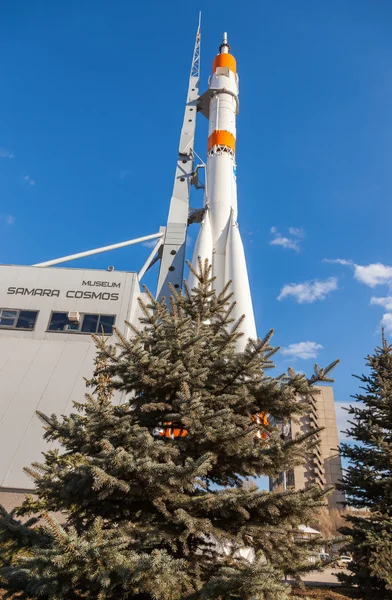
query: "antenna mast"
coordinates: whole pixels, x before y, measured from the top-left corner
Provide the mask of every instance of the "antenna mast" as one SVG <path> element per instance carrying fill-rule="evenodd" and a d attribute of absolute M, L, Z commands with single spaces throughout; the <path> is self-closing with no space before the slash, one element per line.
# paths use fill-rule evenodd
<path fill-rule="evenodd" d="M 200 31 L 201 13 L 199 13 L 199 22 L 196 37 L 190 74 L 188 91 L 183 124 L 181 132 L 177 163 L 167 223 L 161 250 L 161 260 L 157 290 L 157 298 L 164 296 L 168 299 L 171 293 L 169 286 L 170 282 L 177 290 L 182 287 L 186 245 L 186 240 L 190 202 L 190 192 L 194 170 L 194 141 L 196 124 L 197 104 L 199 93 L 200 61 L 200 47 L 201 35 Z"/>

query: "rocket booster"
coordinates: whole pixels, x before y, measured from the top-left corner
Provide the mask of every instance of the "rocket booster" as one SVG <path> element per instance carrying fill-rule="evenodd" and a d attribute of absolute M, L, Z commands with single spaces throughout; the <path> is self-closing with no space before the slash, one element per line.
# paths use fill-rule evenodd
<path fill-rule="evenodd" d="M 194 249 L 192 263 L 197 269 L 197 256 L 203 260 L 207 258 L 212 265 L 216 292 L 220 293 L 226 283 L 231 280 L 236 305 L 232 314 L 236 320 L 244 314 L 245 319 L 241 327 L 244 335 L 238 343 L 238 349 L 242 351 L 249 338 L 256 338 L 256 330 L 245 255 L 237 221 L 237 194 L 235 152 L 236 144 L 236 117 L 239 111 L 239 103 L 238 99 L 239 89 L 235 58 L 230 52 L 226 32 L 219 49 L 220 53 L 214 58 L 208 92 L 202 96 L 207 99 L 208 106 L 205 113 L 209 118 L 208 141 L 208 151 L 205 194 L 205 210 L 204 217 Z M 196 284 L 191 273 L 188 282 L 192 288 Z"/>

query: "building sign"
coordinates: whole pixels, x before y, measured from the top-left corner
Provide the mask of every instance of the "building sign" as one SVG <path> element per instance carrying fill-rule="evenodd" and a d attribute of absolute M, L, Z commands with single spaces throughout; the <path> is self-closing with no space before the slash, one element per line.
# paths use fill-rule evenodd
<path fill-rule="evenodd" d="M 82 280 L 82 286 L 99 287 L 108 287 L 119 288 L 121 287 L 121 283 L 112 282 L 104 281 L 86 281 Z"/>
<path fill-rule="evenodd" d="M 119 299 L 119 293 L 103 292 L 84 290 L 69 290 L 65 292 L 65 298 L 76 299 L 107 300 L 116 301 Z M 54 297 L 60 297 L 62 292 L 58 289 L 39 288 L 9 287 L 7 291 L 7 295 L 39 296 Z M 116 284 L 112 285 L 108 282 L 83 282 L 82 285 L 87 285 L 107 287 L 120 287 L 121 284 Z M 102 284 L 109 284 L 107 286 Z"/>

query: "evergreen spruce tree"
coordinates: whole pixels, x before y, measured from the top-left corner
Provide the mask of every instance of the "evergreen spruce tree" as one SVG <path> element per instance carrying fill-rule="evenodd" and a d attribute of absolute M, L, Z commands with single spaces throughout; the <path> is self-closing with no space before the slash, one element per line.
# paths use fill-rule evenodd
<path fill-rule="evenodd" d="M 231 315 L 233 305 L 228 285 L 218 297 L 212 289 L 211 267 L 199 261 L 198 286 L 191 292 L 186 285 L 184 295 L 173 290 L 169 308 L 147 293 L 147 301 L 139 300 L 143 316 L 140 329 L 130 326 L 134 333 L 130 340 L 119 334 L 116 345 L 99 338 L 95 375 L 89 383 L 93 391 L 83 404 L 75 404 L 75 412 L 67 417 L 40 415 L 47 440 L 59 442 L 60 449 L 45 452 L 43 462 L 26 469 L 34 481 L 36 496 L 28 497 L 15 513 L 0 517 L 0 543 L 14 545 L 14 557 L 3 561 L 2 574 L 8 593 L 45 600 L 156 598 L 162 600 L 233 598 L 261 600 L 285 600 L 290 590 L 282 581 L 286 574 L 297 579 L 311 568 L 308 551 L 318 543 L 301 540 L 296 535 L 297 525 L 307 523 L 325 500 L 326 491 L 316 487 L 299 491 L 266 492 L 243 482 L 264 475 L 273 477 L 302 463 L 317 441 L 317 429 L 292 441 L 282 436 L 282 424 L 307 412 L 315 383 L 329 380 L 329 369 L 316 369 L 311 379 L 291 371 L 276 378 L 270 374 L 275 349 L 270 346 L 272 331 L 262 340 L 250 341 L 243 352 L 234 351 L 241 329 L 241 320 L 234 324 Z M 253 562 L 241 557 L 243 547 L 255 552 Z M 123 392 L 121 405 L 112 401 L 113 390 Z M 33 519 L 23 525 L 19 517 Z"/>
<path fill-rule="evenodd" d="M 341 454 L 350 461 L 340 487 L 346 494 L 348 506 L 369 511 L 369 515 L 351 513 L 346 518 L 348 525 L 339 530 L 350 540 L 344 551 L 352 553 L 353 562 L 350 568 L 352 574 L 340 576 L 341 580 L 359 587 L 365 598 L 392 599 L 392 346 L 387 344 L 383 333 L 381 347 L 376 348 L 374 354 L 367 357 L 367 365 L 370 369 L 369 374 L 358 377 L 362 384 L 362 392 L 353 397 L 361 404 L 350 406 L 348 413 L 352 416 L 351 426 L 346 433 L 356 441 L 353 445 L 345 443 L 341 447 Z"/>

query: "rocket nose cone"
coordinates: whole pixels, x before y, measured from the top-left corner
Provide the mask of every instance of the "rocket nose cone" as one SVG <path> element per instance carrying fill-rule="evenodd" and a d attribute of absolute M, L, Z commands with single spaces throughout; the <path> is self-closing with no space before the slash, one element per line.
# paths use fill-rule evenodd
<path fill-rule="evenodd" d="M 230 51 L 230 46 L 228 42 L 227 36 L 227 32 L 224 32 L 223 35 L 223 40 L 219 48 L 221 54 L 222 53 L 229 53 Z"/>

